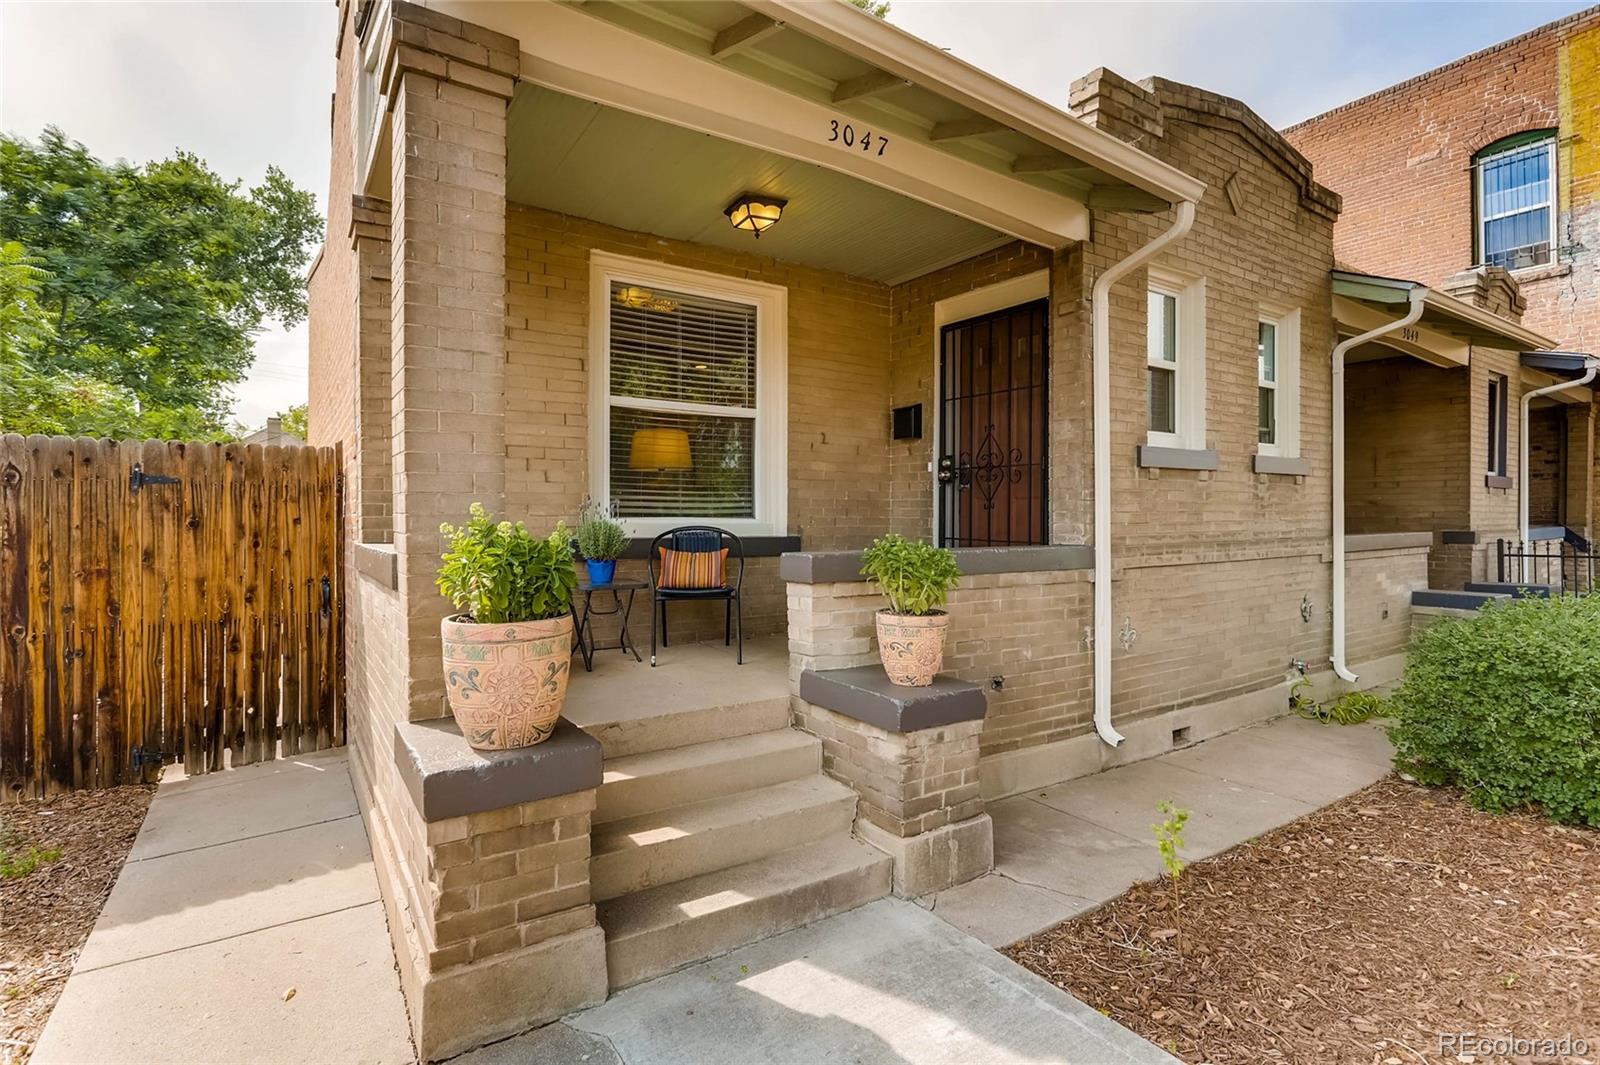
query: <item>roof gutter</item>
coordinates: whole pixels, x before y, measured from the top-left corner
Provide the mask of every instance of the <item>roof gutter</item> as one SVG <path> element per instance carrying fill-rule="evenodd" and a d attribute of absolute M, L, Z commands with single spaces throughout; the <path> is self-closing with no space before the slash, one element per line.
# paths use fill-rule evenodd
<path fill-rule="evenodd" d="M 1523 393 L 1519 426 L 1518 504 L 1519 538 L 1522 543 L 1529 542 L 1529 425 L 1531 401 L 1542 396 L 1588 385 L 1600 374 L 1600 359 L 1590 356 L 1584 360 L 1584 374 L 1580 378 L 1560 382 Z"/>
<path fill-rule="evenodd" d="M 1332 483 L 1333 626 L 1331 663 L 1337 677 L 1348 683 L 1354 683 L 1359 677 L 1349 669 L 1346 660 L 1345 633 L 1346 613 L 1345 508 L 1345 358 L 1348 351 L 1360 345 L 1413 324 L 1422 316 L 1429 291 L 1426 287 L 1409 282 L 1380 279 L 1381 287 L 1392 289 L 1397 296 L 1402 294 L 1410 302 L 1407 315 L 1335 344 L 1332 354 Z"/>
<path fill-rule="evenodd" d="M 1191 199 L 1178 203 L 1173 225 L 1148 244 L 1099 274 L 1091 289 L 1091 317 L 1093 378 L 1093 474 L 1094 616 L 1093 649 L 1094 726 L 1099 737 L 1113 748 L 1121 744 L 1125 738 L 1114 728 L 1111 717 L 1112 565 L 1111 432 L 1109 309 L 1109 290 L 1119 279 L 1144 264 L 1165 247 L 1182 238 L 1191 228 L 1195 218 L 1196 205 Z"/>

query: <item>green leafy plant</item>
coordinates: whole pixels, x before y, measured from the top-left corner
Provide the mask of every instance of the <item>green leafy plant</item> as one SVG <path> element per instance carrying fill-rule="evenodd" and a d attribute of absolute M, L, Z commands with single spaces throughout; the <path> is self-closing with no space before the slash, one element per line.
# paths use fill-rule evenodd
<path fill-rule="evenodd" d="M 864 552 L 861 574 L 878 584 L 888 599 L 893 614 L 920 616 L 936 613 L 946 602 L 950 591 L 955 588 L 961 575 L 953 552 L 926 543 L 909 540 L 896 534 L 889 534 L 875 540 Z"/>
<path fill-rule="evenodd" d="M 601 505 L 587 500 L 580 510 L 577 537 L 580 552 L 586 560 L 606 561 L 618 559 L 631 543 L 623 527 L 609 516 Z"/>
<path fill-rule="evenodd" d="M 1183 951 L 1181 920 L 1181 901 L 1180 879 L 1187 865 L 1179 853 L 1185 845 L 1183 833 L 1191 813 L 1186 809 L 1178 807 L 1169 800 L 1162 800 L 1157 805 L 1157 811 L 1163 815 L 1164 820 L 1151 826 L 1164 869 L 1167 875 L 1172 898 L 1177 951 L 1181 955 Z"/>
<path fill-rule="evenodd" d="M 1494 812 L 1535 806 L 1555 821 L 1600 827 L 1600 595 L 1518 599 L 1490 604 L 1471 618 L 1438 622 L 1423 631 L 1409 655 L 1403 681 L 1390 700 L 1394 721 L 1388 731 L 1396 749 L 1396 766 L 1424 783 L 1460 785 L 1473 805 Z"/>
<path fill-rule="evenodd" d="M 540 540 L 529 533 L 522 522 L 494 521 L 481 503 L 473 503 L 466 526 L 441 525 L 441 532 L 447 544 L 436 581 L 441 591 L 470 620 L 482 624 L 544 620 L 568 614 L 577 577 L 571 551 L 571 531 L 561 522 L 549 536 Z"/>
<path fill-rule="evenodd" d="M 59 847 L 42 848 L 26 844 L 13 834 L 7 831 L 0 824 L 0 879 L 13 880 L 28 876 L 44 864 L 55 862 L 63 856 L 63 850 Z"/>

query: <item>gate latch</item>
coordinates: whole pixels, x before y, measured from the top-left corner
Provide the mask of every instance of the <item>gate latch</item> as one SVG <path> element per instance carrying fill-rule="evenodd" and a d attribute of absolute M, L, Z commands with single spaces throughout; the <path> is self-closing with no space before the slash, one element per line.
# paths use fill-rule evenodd
<path fill-rule="evenodd" d="M 134 463 L 130 471 L 129 486 L 130 493 L 137 493 L 145 484 L 180 484 L 179 478 L 170 476 L 144 473 L 140 463 Z"/>
<path fill-rule="evenodd" d="M 130 751 L 130 768 L 136 770 L 147 764 L 161 765 L 166 762 L 176 761 L 179 756 L 176 752 L 164 752 L 153 749 L 147 749 L 136 745 Z"/>

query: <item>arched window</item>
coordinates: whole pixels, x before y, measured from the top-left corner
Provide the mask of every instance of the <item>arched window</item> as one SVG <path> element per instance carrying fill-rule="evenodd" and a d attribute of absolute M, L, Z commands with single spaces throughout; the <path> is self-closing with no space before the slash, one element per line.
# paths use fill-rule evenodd
<path fill-rule="evenodd" d="M 1478 151 L 1473 158 L 1476 228 L 1475 241 L 1477 263 L 1500 266 L 1513 270 L 1555 262 L 1556 188 L 1556 130 L 1537 130 L 1506 137 Z"/>

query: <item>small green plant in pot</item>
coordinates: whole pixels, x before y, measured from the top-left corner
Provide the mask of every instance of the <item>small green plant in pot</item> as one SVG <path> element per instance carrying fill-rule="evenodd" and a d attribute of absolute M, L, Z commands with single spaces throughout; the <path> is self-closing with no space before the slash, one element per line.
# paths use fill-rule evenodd
<path fill-rule="evenodd" d="M 876 539 L 863 555 L 862 575 L 878 585 L 889 600 L 889 608 L 878 612 L 876 622 L 880 657 L 890 682 L 905 686 L 928 686 L 942 667 L 944 646 L 949 617 L 941 608 L 961 578 L 954 554 L 948 550 L 890 534 Z"/>
<path fill-rule="evenodd" d="M 579 513 L 579 524 L 577 534 L 578 548 L 585 560 L 590 583 L 597 586 L 610 585 L 615 577 L 616 561 L 629 545 L 629 537 L 621 525 L 612 519 L 601 505 L 591 500 L 585 502 Z"/>
<path fill-rule="evenodd" d="M 573 625 L 571 604 L 577 578 L 571 551 L 571 533 L 562 522 L 547 538 L 535 538 L 521 522 L 494 521 L 482 505 L 474 502 L 466 526 L 441 525 L 446 546 L 436 582 L 460 612 L 441 621 L 443 656 L 449 706 L 470 746 L 486 751 L 535 745 L 551 736 L 564 704 L 571 656 Z"/>

